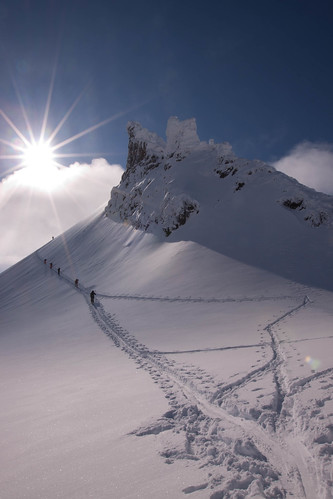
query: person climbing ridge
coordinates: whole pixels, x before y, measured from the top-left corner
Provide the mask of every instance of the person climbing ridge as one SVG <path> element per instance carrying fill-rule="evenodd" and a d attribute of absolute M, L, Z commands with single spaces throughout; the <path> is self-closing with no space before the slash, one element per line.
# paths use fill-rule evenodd
<path fill-rule="evenodd" d="M 58 275 L 60 275 L 60 266 L 57 270 Z"/>
<path fill-rule="evenodd" d="M 78 287 L 79 279 L 75 279 L 75 283 L 74 281 L 75 284 L 75 287 Z"/>
<path fill-rule="evenodd" d="M 52 261 L 50 264 L 50 269 L 52 269 L 53 265 Z"/>
<path fill-rule="evenodd" d="M 44 262 L 45 265 L 47 263 L 47 259 L 45 257 Z"/>
<path fill-rule="evenodd" d="M 93 289 L 90 294 L 91 303 L 94 304 L 95 295 L 96 295 L 95 291 Z"/>

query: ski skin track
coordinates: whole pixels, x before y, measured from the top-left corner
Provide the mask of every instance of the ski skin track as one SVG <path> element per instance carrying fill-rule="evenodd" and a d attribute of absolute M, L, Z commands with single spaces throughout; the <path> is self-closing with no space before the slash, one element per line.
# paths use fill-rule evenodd
<path fill-rule="evenodd" d="M 182 377 L 160 362 L 156 361 L 151 353 L 144 353 L 144 359 L 152 364 L 161 371 L 167 373 L 168 377 L 172 379 L 184 393 L 187 399 L 193 404 L 197 405 L 198 409 L 211 419 L 225 420 L 239 428 L 244 437 L 249 436 L 254 442 L 263 455 L 270 455 L 269 460 L 280 475 L 281 484 L 286 491 L 290 490 L 290 475 L 292 475 L 292 482 L 297 481 L 298 497 L 304 497 L 310 499 L 314 498 L 312 486 L 310 491 L 305 489 L 304 485 L 303 476 L 307 474 L 307 470 L 304 470 L 304 466 L 296 457 L 294 452 L 290 453 L 290 446 L 264 431 L 253 421 L 242 418 L 238 418 L 232 415 L 206 398 L 204 392 L 200 392 L 191 382 Z M 133 347 L 119 337 L 117 333 L 113 330 L 120 344 L 127 353 L 143 355 L 141 351 Z M 100 305 L 95 311 L 103 325 L 108 328 L 104 310 Z M 281 320 L 306 305 L 301 304 L 282 316 Z M 262 371 L 262 367 L 250 373 L 249 381 L 258 371 Z M 273 324 L 278 324 L 279 319 L 276 319 Z M 239 383 L 235 382 L 234 386 L 244 381 L 243 378 Z M 274 357 L 267 363 L 271 364 Z M 113 340 L 113 335 L 108 334 Z M 231 386 L 226 386 L 226 391 Z M 267 364 L 263 367 L 267 370 Z M 283 450 L 286 445 L 287 449 Z"/>
<path fill-rule="evenodd" d="M 135 358 L 139 357 L 146 363 L 150 363 L 152 367 L 167 375 L 179 388 L 187 401 L 197 406 L 200 411 L 213 420 L 227 421 L 239 429 L 242 435 L 251 439 L 264 456 L 269 455 L 268 461 L 279 475 L 280 482 L 287 497 L 295 497 L 290 491 L 296 492 L 298 498 L 313 499 L 318 495 L 317 479 L 314 485 L 311 480 L 316 476 L 313 460 L 305 447 L 294 435 L 292 439 L 288 433 L 285 438 L 281 435 L 268 433 L 252 420 L 234 416 L 215 403 L 216 395 L 207 400 L 205 391 L 200 391 L 191 381 L 154 357 L 161 352 L 150 352 L 145 346 L 140 344 L 134 339 L 134 345 L 127 341 L 126 337 L 129 333 L 122 328 L 107 314 L 99 301 L 94 305 L 90 303 L 89 290 L 80 284 L 76 287 L 73 280 L 63 273 L 59 277 L 61 281 L 69 285 L 82 294 L 88 306 L 93 319 L 100 328 L 113 342 L 130 356 Z M 303 302 L 269 324 L 264 328 L 270 335 L 271 339 L 272 357 L 265 365 L 249 373 L 244 378 L 224 387 L 219 391 L 224 393 L 231 389 L 247 383 L 259 372 L 268 370 L 278 357 L 277 346 L 277 339 L 273 341 L 272 328 L 282 320 L 305 307 L 310 301 L 306 296 Z M 109 295 L 104 298 L 115 299 L 145 299 L 173 301 L 188 301 L 187 298 L 175 298 L 143 297 L 113 296 Z M 293 390 L 283 396 L 287 397 L 293 395 L 296 389 L 303 386 L 317 376 L 315 374 L 292 385 Z M 253 299 L 247 298 L 234 299 L 229 298 L 224 301 L 263 301 L 261 296 Z M 43 259 L 36 250 L 35 254 L 39 261 L 43 263 Z M 271 299 L 284 299 L 293 297 L 280 296 Z M 308 460 L 303 460 L 304 452 L 308 454 Z M 201 299 L 193 299 L 192 301 L 206 301 Z M 52 268 L 53 272 L 57 273 L 56 268 Z M 103 297 L 100 293 L 96 296 Z M 125 337 L 120 333 L 125 333 Z M 216 301 L 212 299 L 207 301 Z M 143 368 L 147 369 L 143 364 Z"/>
<path fill-rule="evenodd" d="M 280 474 L 280 478 L 283 488 L 286 490 L 290 489 L 290 481 L 289 476 L 292 469 L 293 481 L 298 479 L 298 492 L 304 491 L 303 482 L 297 465 L 295 465 L 294 459 L 290 459 L 290 454 L 283 452 L 280 442 L 260 428 L 255 422 L 241 418 L 237 418 L 218 406 L 206 399 L 204 393 L 197 390 L 193 384 L 173 371 L 169 368 L 156 360 L 150 353 L 144 353 L 144 360 L 148 361 L 161 371 L 166 373 L 183 392 L 190 403 L 197 405 L 198 409 L 211 419 L 216 420 L 225 420 L 239 428 L 244 437 L 250 437 L 254 442 L 263 455 L 270 455 L 269 461 L 273 464 L 275 470 Z M 113 330 L 111 334 L 106 333 L 112 340 L 114 335 L 122 348 L 131 355 L 142 355 L 141 351 L 135 348 L 119 337 L 117 333 Z M 92 310 L 92 315 L 99 318 L 95 321 L 99 324 L 101 323 L 108 329 L 110 327 L 106 318 L 104 310 L 101 305 L 96 308 L 89 304 L 88 297 L 86 299 Z M 302 494 L 309 499 L 314 496 Z"/>

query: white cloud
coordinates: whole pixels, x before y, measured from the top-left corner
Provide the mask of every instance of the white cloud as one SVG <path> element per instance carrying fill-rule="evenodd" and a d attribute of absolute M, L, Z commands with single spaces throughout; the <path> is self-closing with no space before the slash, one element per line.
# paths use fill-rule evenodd
<path fill-rule="evenodd" d="M 23 170 L 18 171 L 2 180 L 0 184 L 0 225 L 1 229 L 0 248 L 0 272 L 40 247 L 48 241 L 85 217 L 90 215 L 97 209 L 106 205 L 110 197 L 110 192 L 113 186 L 119 183 L 123 170 L 119 165 L 109 165 L 105 159 L 94 159 L 91 164 L 82 164 L 76 163 L 58 170 L 57 177 L 57 188 L 49 192 L 38 188 L 28 187 L 25 180 L 27 172 Z"/>
<path fill-rule="evenodd" d="M 301 183 L 327 194 L 333 195 L 333 146 L 329 144 L 312 143 L 306 141 L 295 146 L 288 155 L 274 163 L 272 163 L 275 168 L 298 180 Z"/>

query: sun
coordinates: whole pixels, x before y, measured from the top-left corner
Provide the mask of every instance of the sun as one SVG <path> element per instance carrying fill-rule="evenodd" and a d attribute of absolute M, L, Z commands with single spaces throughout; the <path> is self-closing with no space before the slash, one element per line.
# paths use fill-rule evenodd
<path fill-rule="evenodd" d="M 54 165 L 54 161 L 55 157 L 53 153 L 53 148 L 49 146 L 47 142 L 39 142 L 38 144 L 34 144 L 27 147 L 23 154 L 23 162 L 26 167 L 41 173 Z"/>
<path fill-rule="evenodd" d="M 9 169 L 5 173 L 15 173 L 20 183 L 34 189 L 50 192 L 62 186 L 66 183 L 66 176 L 64 171 L 67 167 L 59 162 L 60 158 L 74 158 L 91 156 L 96 157 L 96 155 L 110 156 L 110 153 L 105 152 L 85 153 L 60 153 L 59 150 L 63 147 L 109 123 L 114 120 L 127 113 L 128 111 L 122 112 L 108 118 L 66 139 L 59 142 L 54 142 L 55 138 L 79 102 L 86 90 L 85 88 L 75 100 L 53 131 L 46 138 L 47 124 L 53 88 L 54 78 L 53 74 L 38 140 L 33 130 L 16 84 L 15 87 L 25 123 L 26 133 L 21 130 L 1 108 L 0 111 L 0 117 L 4 119 L 9 127 L 16 133 L 17 139 L 10 141 L 0 137 L 0 143 L 9 148 L 15 153 L 0 154 L 0 160 L 18 160 L 17 165 Z"/>
<path fill-rule="evenodd" d="M 46 191 L 50 191 L 54 190 L 60 186 L 63 180 L 63 176 L 55 160 L 55 156 L 53 152 L 53 148 L 47 142 L 39 141 L 41 142 L 28 145 L 24 150 L 22 156 L 22 168 L 19 173 L 20 177 L 20 183 L 27 186 L 32 187 L 38 190 Z"/>
<path fill-rule="evenodd" d="M 117 113 L 59 142 L 55 142 L 56 137 L 90 86 L 88 84 L 77 97 L 54 129 L 50 133 L 47 126 L 56 72 L 56 63 L 53 69 L 52 76 L 39 135 L 39 140 L 30 122 L 17 85 L 14 79 L 13 82 L 15 90 L 25 123 L 24 133 L 0 107 L 0 116 L 15 133 L 16 138 L 11 141 L 0 137 L 0 144 L 10 148 L 11 152 L 0 155 L 0 160 L 19 160 L 16 165 L 6 170 L 4 174 L 15 173 L 23 185 L 27 185 L 32 189 L 38 189 L 49 193 L 54 190 L 65 185 L 67 179 L 66 172 L 69 168 L 59 162 L 63 158 L 93 157 L 106 157 L 114 155 L 109 152 L 79 153 L 59 153 L 60 149 L 107 124 L 145 105 L 148 101 L 141 102 L 123 111 Z"/>

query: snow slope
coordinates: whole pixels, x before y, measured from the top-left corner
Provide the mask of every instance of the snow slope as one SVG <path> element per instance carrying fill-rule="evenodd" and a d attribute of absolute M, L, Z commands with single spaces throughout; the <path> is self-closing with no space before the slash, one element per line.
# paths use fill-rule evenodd
<path fill-rule="evenodd" d="M 287 497 L 332 498 L 333 406 L 332 324 L 333 300 L 329 255 L 329 219 L 317 228 L 299 218 L 300 213 L 269 201 L 273 195 L 265 194 L 268 216 L 276 206 L 274 229 L 284 227 L 290 237 L 297 226 L 303 239 L 304 252 L 300 246 L 297 260 L 288 247 L 275 247 L 277 238 L 271 242 L 256 230 L 249 237 L 250 253 L 240 243 L 236 257 L 230 256 L 237 242 L 223 239 L 216 227 L 222 220 L 201 192 L 192 176 L 186 183 L 194 188 L 185 194 L 199 204 L 199 213 L 191 212 L 185 222 L 166 237 L 162 219 L 149 230 L 137 229 L 111 212 L 95 214 L 0 275 L 1 435 L 2 447 L 0 472 L 3 498 L 122 498 L 189 497 L 198 498 Z M 240 211 L 223 214 L 228 238 L 239 220 Z M 192 134 L 181 127 L 169 133 L 175 143 L 180 135 L 193 152 Z M 257 235 L 271 253 L 260 261 L 260 246 L 253 244 Z M 321 194 L 311 191 L 310 195 L 319 199 L 312 212 L 323 211 Z M 248 193 L 250 216 L 261 211 L 253 206 L 255 196 Z M 224 190 L 234 208 L 242 189 L 231 194 Z M 92 288 L 98 293 L 95 305 L 90 305 L 89 294 Z M 312 268 L 313 254 L 318 255 L 316 268 Z M 138 221 L 149 212 L 136 212 Z M 208 185 L 214 186 L 222 179 L 218 176 Z M 156 149 L 162 142 L 152 136 Z M 79 278 L 79 288 L 74 287 L 74 278 Z"/>

